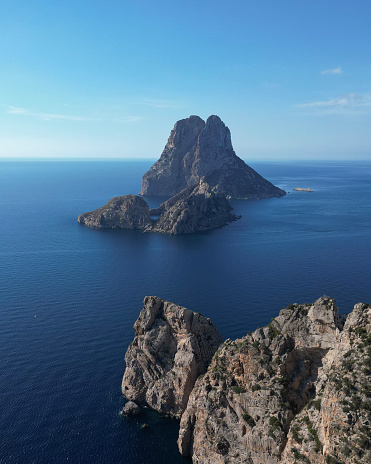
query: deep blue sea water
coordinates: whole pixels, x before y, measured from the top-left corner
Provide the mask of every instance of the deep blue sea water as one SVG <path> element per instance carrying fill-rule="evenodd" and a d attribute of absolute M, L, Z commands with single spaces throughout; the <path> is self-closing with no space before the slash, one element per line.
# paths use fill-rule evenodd
<path fill-rule="evenodd" d="M 96 231 L 77 224 L 77 214 L 102 206 L 110 197 L 139 191 L 142 175 L 153 162 L 20 162 L 1 161 L 0 166 L 0 328 L 0 463 L 156 464 L 189 462 L 180 457 L 176 449 L 177 423 L 149 411 L 136 418 L 125 419 L 118 414 L 124 403 L 120 390 L 125 351 L 133 336 L 133 325 L 139 313 L 144 295 L 156 295 L 198 311 L 211 318 L 225 337 L 235 338 L 269 322 L 282 307 L 294 302 L 310 302 L 325 294 L 335 298 L 342 312 L 349 312 L 357 301 L 371 301 L 371 162 L 256 163 L 252 166 L 278 186 L 290 192 L 284 198 L 255 201 L 233 201 L 234 210 L 244 218 L 222 229 L 196 235 L 176 237 L 117 230 Z M 311 187 L 314 193 L 294 192 L 293 187 Z M 149 199 L 151 206 L 158 204 L 160 199 Z M 150 425 L 149 429 L 141 430 L 143 421 Z"/>

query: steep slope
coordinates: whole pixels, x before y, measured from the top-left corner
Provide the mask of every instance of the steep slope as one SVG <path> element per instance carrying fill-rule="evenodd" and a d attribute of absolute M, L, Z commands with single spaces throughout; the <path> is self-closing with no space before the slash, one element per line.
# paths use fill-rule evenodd
<path fill-rule="evenodd" d="M 226 196 L 232 198 L 262 198 L 279 197 L 285 195 L 284 191 L 276 187 L 261 176 L 236 155 L 232 147 L 230 131 L 218 116 L 209 116 L 206 123 L 197 116 L 191 116 L 176 123 L 160 158 L 143 177 L 141 195 L 156 196 L 173 196 L 188 187 L 198 183 L 203 176 L 214 192 L 222 193 Z"/>
<path fill-rule="evenodd" d="M 205 372 L 213 355 L 222 341 L 221 335 L 211 321 L 200 314 L 156 297 L 145 297 L 143 308 L 134 326 L 135 337 L 128 349 L 125 357 L 126 367 L 122 383 L 122 393 L 128 399 L 146 405 L 161 413 L 179 418 L 187 405 L 189 395 L 198 376 Z"/>
<path fill-rule="evenodd" d="M 295 304 L 285 309 L 266 327 L 235 341 L 227 340 L 217 351 L 206 374 L 198 379 L 190 396 L 186 411 L 182 416 L 178 443 L 181 454 L 191 456 L 194 463 L 238 463 L 269 464 L 284 463 L 292 464 L 301 462 L 317 464 L 368 463 L 371 459 L 371 392 L 370 388 L 371 358 L 371 310 L 368 305 L 358 304 L 347 320 L 344 327 L 333 299 L 323 297 L 313 304 L 299 305 Z"/>
<path fill-rule="evenodd" d="M 194 187 L 189 187 L 173 197 L 155 210 L 151 210 L 151 214 L 161 214 L 159 218 L 152 228 L 154 232 L 168 233 L 174 235 L 183 234 L 187 234 L 219 228 L 237 219 L 237 216 L 231 212 L 232 208 L 223 194 L 217 194 L 212 191 L 208 184 L 204 182 L 202 178 L 199 184 Z"/>
<path fill-rule="evenodd" d="M 110 199 L 107 204 L 93 211 L 81 214 L 78 218 L 78 222 L 92 228 L 100 229 L 105 228 L 136 229 L 143 229 L 151 224 L 150 211 L 148 205 L 143 198 L 133 195 L 125 195 Z"/>

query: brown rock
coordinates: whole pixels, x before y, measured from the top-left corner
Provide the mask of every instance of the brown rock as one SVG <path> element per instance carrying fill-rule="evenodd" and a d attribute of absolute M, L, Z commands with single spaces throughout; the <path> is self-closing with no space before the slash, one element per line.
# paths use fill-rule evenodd
<path fill-rule="evenodd" d="M 182 416 L 178 443 L 181 454 L 191 456 L 194 463 L 215 463 L 292 464 L 301 462 L 317 464 L 334 463 L 371 463 L 371 394 L 370 385 L 371 363 L 371 308 L 367 305 L 357 304 L 343 327 L 343 320 L 339 315 L 334 300 L 323 296 L 313 304 L 303 305 L 294 304 L 284 309 L 268 326 L 234 342 L 227 340 L 216 352 L 206 374 L 198 379 L 190 396 L 186 410 Z"/>

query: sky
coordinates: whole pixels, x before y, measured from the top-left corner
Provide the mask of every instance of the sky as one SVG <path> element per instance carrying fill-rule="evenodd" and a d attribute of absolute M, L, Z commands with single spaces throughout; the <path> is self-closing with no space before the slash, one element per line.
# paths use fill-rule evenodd
<path fill-rule="evenodd" d="M 371 159 L 371 2 L 367 0 L 212 0 L 169 1 L 165 0 L 55 0 L 1 0 L 0 8 L 0 157 L 103 158 L 158 158 L 176 121 L 196 114 L 204 119 L 216 113 L 231 130 L 234 149 L 244 160 Z"/>

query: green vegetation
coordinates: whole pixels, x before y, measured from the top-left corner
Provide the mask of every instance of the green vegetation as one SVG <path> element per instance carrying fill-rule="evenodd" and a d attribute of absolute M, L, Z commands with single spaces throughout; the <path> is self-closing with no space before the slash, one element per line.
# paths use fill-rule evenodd
<path fill-rule="evenodd" d="M 344 464 L 343 461 L 341 461 L 334 457 L 330 455 L 327 455 L 326 458 L 326 463 L 329 464 Z"/>
<path fill-rule="evenodd" d="M 252 343 L 252 345 L 256 350 L 260 350 L 260 343 L 257 341 L 256 341 Z"/>
<path fill-rule="evenodd" d="M 292 434 L 295 441 L 300 444 L 303 442 L 303 436 L 302 438 L 299 434 L 299 428 L 296 424 L 292 426 L 291 429 Z"/>
<path fill-rule="evenodd" d="M 295 448 L 292 449 L 294 456 L 294 458 L 300 461 L 302 461 L 306 463 L 306 464 L 310 464 L 310 459 L 309 461 L 308 457 L 303 454 L 298 450 Z"/>
<path fill-rule="evenodd" d="M 243 414 L 243 418 L 247 424 L 251 427 L 254 427 L 256 425 L 255 421 L 249 414 L 245 413 Z"/>
<path fill-rule="evenodd" d="M 275 432 L 278 429 L 282 429 L 282 427 L 281 423 L 277 417 L 275 416 L 270 416 L 269 423 L 271 427 L 271 432 Z"/>
<path fill-rule="evenodd" d="M 270 340 L 272 340 L 278 336 L 281 332 L 270 323 L 268 324 L 269 332 L 269 336 Z"/>
<path fill-rule="evenodd" d="M 308 430 L 309 432 L 312 436 L 316 444 L 315 451 L 317 454 L 320 450 L 322 453 L 323 446 L 318 437 L 318 435 L 316 429 L 314 429 L 313 425 L 310 420 L 308 416 L 305 416 L 303 419 L 303 423 L 304 421 L 307 425 Z"/>
<path fill-rule="evenodd" d="M 245 393 L 246 391 L 246 389 L 242 386 L 236 385 L 238 386 L 233 386 L 231 387 L 233 391 L 237 394 Z"/>
<path fill-rule="evenodd" d="M 321 400 L 319 397 L 317 400 L 313 400 L 309 402 L 309 407 L 315 407 L 319 412 L 321 409 Z"/>

